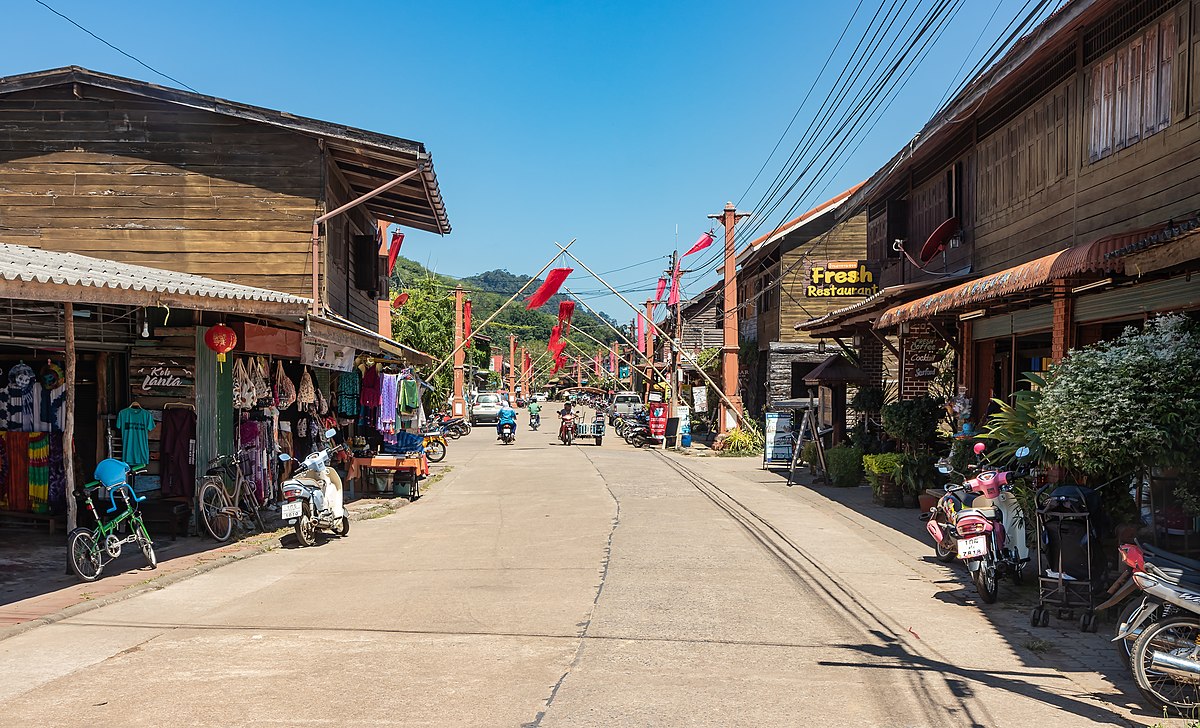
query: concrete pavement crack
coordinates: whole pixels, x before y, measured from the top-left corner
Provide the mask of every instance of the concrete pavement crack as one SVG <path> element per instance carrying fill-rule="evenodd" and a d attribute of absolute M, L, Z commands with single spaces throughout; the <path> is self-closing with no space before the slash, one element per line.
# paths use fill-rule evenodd
<path fill-rule="evenodd" d="M 601 564 L 600 576 L 592 606 L 578 636 L 578 643 L 571 663 L 553 686 L 543 708 L 536 715 L 533 721 L 523 724 L 522 728 L 539 728 L 564 682 L 581 661 L 584 645 L 589 636 L 589 632 L 595 612 L 604 589 L 611 561 L 613 541 L 616 530 L 620 523 L 620 500 L 612 490 L 604 474 L 587 453 L 581 449 L 576 449 L 575 452 L 581 453 L 596 472 L 607 492 L 614 502 L 615 512 L 607 539 Z"/>

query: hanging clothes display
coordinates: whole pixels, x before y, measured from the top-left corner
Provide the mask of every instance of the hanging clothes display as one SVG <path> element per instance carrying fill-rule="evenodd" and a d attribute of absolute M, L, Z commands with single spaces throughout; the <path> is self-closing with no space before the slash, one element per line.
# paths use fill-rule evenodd
<path fill-rule="evenodd" d="M 380 380 L 378 371 L 376 365 L 370 364 L 364 369 L 359 400 L 361 407 L 371 408 L 378 407 L 380 402 Z"/>
<path fill-rule="evenodd" d="M 195 460 L 197 415 L 192 409 L 185 407 L 169 407 L 163 411 L 162 434 L 160 445 L 160 460 L 161 492 L 164 497 L 182 496 L 193 497 L 195 488 Z"/>
<path fill-rule="evenodd" d="M 50 444 L 49 498 L 50 512 L 54 514 L 61 514 L 67 511 L 66 495 L 66 475 L 62 435 L 53 435 L 49 436 Z"/>
<path fill-rule="evenodd" d="M 412 379 L 403 379 L 401 385 L 402 391 L 400 399 L 400 406 L 407 412 L 415 411 L 420 406 L 420 395 L 418 382 Z"/>
<path fill-rule="evenodd" d="M 358 415 L 359 407 L 359 397 L 361 389 L 361 373 L 355 368 L 350 371 L 341 373 L 337 380 L 335 409 L 337 414 L 344 417 L 354 417 Z"/>
<path fill-rule="evenodd" d="M 380 378 L 380 397 L 376 424 L 378 431 L 386 435 L 395 433 L 398 399 L 398 389 L 399 377 L 395 374 L 383 374 Z"/>
<path fill-rule="evenodd" d="M 45 433 L 30 433 L 28 443 L 28 475 L 29 509 L 36 513 L 49 513 L 50 454 L 50 443 L 49 436 Z"/>
<path fill-rule="evenodd" d="M 117 416 L 116 425 L 121 434 L 122 450 L 122 460 L 132 467 L 148 464 L 150 460 L 149 453 L 149 434 L 155 427 L 155 421 L 152 413 L 145 409 L 135 402 L 130 406 L 120 411 Z"/>
<path fill-rule="evenodd" d="M 15 366 L 9 371 L 7 392 L 8 406 L 8 431 L 21 431 L 28 432 L 33 430 L 34 420 L 34 389 L 36 382 L 36 376 L 32 368 L 22 362 Z"/>
<path fill-rule="evenodd" d="M 29 433 L 8 431 L 5 435 L 5 446 L 8 466 L 6 482 L 8 493 L 9 510 L 21 512 L 30 510 L 29 487 Z"/>

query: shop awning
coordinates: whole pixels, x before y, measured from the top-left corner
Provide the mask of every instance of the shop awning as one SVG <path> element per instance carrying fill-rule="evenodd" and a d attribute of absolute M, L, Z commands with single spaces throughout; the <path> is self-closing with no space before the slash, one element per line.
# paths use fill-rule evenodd
<path fill-rule="evenodd" d="M 876 329 L 887 328 L 909 320 L 928 318 L 1000 298 L 1048 284 L 1054 279 L 1053 269 L 1055 264 L 1066 251 L 1059 251 L 1034 260 L 924 297 L 892 308 L 881 314 L 875 324 Z"/>
<path fill-rule="evenodd" d="M 367 328 L 333 314 L 319 317 L 310 317 L 308 334 L 320 340 L 344 346 L 350 346 L 360 351 L 385 354 L 395 356 L 412 365 L 425 366 L 435 363 L 434 358 L 428 354 L 404 345 Z"/>
<path fill-rule="evenodd" d="M 11 244 L 0 244 L 0 298 L 50 302 L 65 302 L 175 308 L 273 316 L 303 316 L 310 303 L 309 299 L 271 290 L 235 284 L 199 276 L 81 255 Z"/>
<path fill-rule="evenodd" d="M 907 283 L 887 287 L 874 294 L 852 304 L 830 312 L 824 315 L 797 324 L 793 327 L 799 331 L 809 332 L 817 336 L 839 335 L 850 332 L 856 325 L 867 323 L 882 310 L 899 300 L 907 300 L 920 291 L 953 281 L 961 280 L 964 276 Z"/>

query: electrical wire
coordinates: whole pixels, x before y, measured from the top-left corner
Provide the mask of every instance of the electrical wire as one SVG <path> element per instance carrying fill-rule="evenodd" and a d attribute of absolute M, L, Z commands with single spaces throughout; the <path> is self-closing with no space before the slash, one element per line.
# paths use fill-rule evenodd
<path fill-rule="evenodd" d="M 195 93 L 201 93 L 195 89 L 170 75 L 155 68 L 133 55 L 101 37 L 66 15 L 52 7 L 42 0 L 33 1 L 65 20 L 96 40 L 132 60 L 150 71 L 171 81 Z"/>

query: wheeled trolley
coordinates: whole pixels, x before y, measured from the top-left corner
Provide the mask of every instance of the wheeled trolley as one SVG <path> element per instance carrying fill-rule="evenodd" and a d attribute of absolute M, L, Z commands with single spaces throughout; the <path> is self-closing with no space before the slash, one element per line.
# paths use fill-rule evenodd
<path fill-rule="evenodd" d="M 1078 626 L 1081 632 L 1096 632 L 1095 598 L 1103 575 L 1095 570 L 1104 563 L 1100 551 L 1100 538 L 1095 519 L 1099 513 L 1099 497 L 1094 489 L 1072 485 L 1057 487 L 1037 510 L 1038 560 L 1038 606 L 1031 611 L 1030 620 L 1031 626 L 1047 626 L 1052 610 L 1059 620 L 1075 620 L 1078 612 Z"/>
<path fill-rule="evenodd" d="M 605 432 L 605 424 L 603 419 L 598 418 L 589 423 L 585 422 L 576 422 L 576 439 L 585 438 L 592 438 L 595 445 L 600 446 L 602 442 Z"/>

